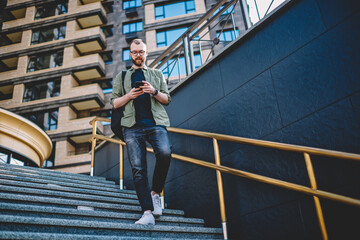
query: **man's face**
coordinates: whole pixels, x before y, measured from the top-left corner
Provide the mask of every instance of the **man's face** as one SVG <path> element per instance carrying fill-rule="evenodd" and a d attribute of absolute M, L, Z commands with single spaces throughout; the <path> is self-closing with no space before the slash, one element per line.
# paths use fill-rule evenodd
<path fill-rule="evenodd" d="M 146 45 L 143 43 L 137 44 L 133 43 L 130 47 L 130 53 L 133 64 L 139 67 L 144 66 L 147 55 Z"/>

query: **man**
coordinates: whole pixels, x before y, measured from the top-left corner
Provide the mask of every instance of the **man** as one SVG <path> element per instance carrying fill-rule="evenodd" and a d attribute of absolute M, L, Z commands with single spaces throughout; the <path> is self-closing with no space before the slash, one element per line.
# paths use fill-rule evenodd
<path fill-rule="evenodd" d="M 113 83 L 113 91 L 111 100 L 115 109 L 124 106 L 124 116 L 121 121 L 123 128 L 124 141 L 125 141 L 129 159 L 132 169 L 134 184 L 143 213 L 142 217 L 134 223 L 146 225 L 155 223 L 154 215 L 162 215 L 162 211 L 159 194 L 163 189 L 168 170 L 170 164 L 171 148 L 166 128 L 169 124 L 169 119 L 163 105 L 167 105 L 171 101 L 166 82 L 162 73 L 160 70 L 148 68 L 145 63 L 148 52 L 145 43 L 140 39 L 134 39 L 130 45 L 130 54 L 133 65 L 126 73 L 124 81 L 124 87 L 125 93 L 123 93 L 122 79 L 122 73 L 118 74 Z M 150 191 L 147 175 L 146 148 L 146 140 L 152 145 L 156 158 L 156 163 L 153 176 L 152 187 L 152 191 Z M 144 86 L 136 87 L 140 82 Z"/>

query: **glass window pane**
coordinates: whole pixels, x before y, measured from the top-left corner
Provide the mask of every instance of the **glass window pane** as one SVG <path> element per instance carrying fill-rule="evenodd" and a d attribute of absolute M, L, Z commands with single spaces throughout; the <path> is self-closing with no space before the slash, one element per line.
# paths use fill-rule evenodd
<path fill-rule="evenodd" d="M 127 24 L 125 25 L 123 25 L 123 34 L 129 33 L 129 25 Z"/>
<path fill-rule="evenodd" d="M 142 31 L 143 29 L 143 23 L 142 22 L 138 22 L 137 25 L 137 31 Z"/>
<path fill-rule="evenodd" d="M 123 61 L 131 60 L 130 54 L 130 50 L 128 49 L 124 50 L 123 49 L 122 56 Z"/>
<path fill-rule="evenodd" d="M 195 5 L 194 0 L 189 0 L 191 1 L 186 1 L 186 7 L 187 11 L 191 10 L 195 10 Z"/>
<path fill-rule="evenodd" d="M 135 32 L 136 30 L 136 26 L 133 22 L 133 24 L 130 24 L 130 31 L 128 32 Z"/>
<path fill-rule="evenodd" d="M 163 6 L 157 6 L 159 7 L 155 7 L 155 17 L 156 19 L 160 19 L 164 18 L 164 11 Z"/>
<path fill-rule="evenodd" d="M 24 166 L 24 162 L 12 157 L 10 161 L 10 164 L 22 166 Z"/>
<path fill-rule="evenodd" d="M 186 11 L 184 2 L 178 2 L 180 3 L 169 4 L 164 6 L 165 14 L 165 18 L 167 18 L 180 15 L 186 14 Z"/>
<path fill-rule="evenodd" d="M 166 43 L 165 32 L 159 32 L 156 34 L 157 42 L 157 47 L 167 46 L 166 45 Z"/>
<path fill-rule="evenodd" d="M 178 29 L 170 30 L 166 32 L 167 34 L 166 33 L 167 39 L 167 46 L 169 46 L 177 40 L 187 29 L 188 28 L 180 28 Z"/>

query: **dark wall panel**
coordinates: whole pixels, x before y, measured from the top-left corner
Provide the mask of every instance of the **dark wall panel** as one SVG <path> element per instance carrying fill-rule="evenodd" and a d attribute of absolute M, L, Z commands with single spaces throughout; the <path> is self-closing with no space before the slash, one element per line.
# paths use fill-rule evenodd
<path fill-rule="evenodd" d="M 274 66 L 271 70 L 282 116 L 285 125 L 289 124 L 310 114 L 350 94 L 359 89 L 360 67 L 355 63 L 360 63 L 360 44 L 360 35 L 359 31 L 352 31 L 360 28 L 360 15 L 357 14 L 337 26 L 302 48 L 297 51 L 293 54 Z M 350 37 L 349 32 L 353 32 Z"/>
<path fill-rule="evenodd" d="M 312 0 L 300 1 L 291 9 L 275 19 L 265 28 L 258 32 L 242 42 L 240 39 L 240 45 L 236 48 L 220 62 L 222 76 L 225 92 L 227 94 L 264 71 L 271 66 L 320 34 L 325 31 L 325 27 L 322 21 L 316 2 Z"/>

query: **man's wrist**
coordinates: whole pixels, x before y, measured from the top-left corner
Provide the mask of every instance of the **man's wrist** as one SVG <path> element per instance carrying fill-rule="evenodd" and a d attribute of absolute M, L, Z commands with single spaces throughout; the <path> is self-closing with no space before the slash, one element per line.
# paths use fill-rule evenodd
<path fill-rule="evenodd" d="M 158 90 L 154 88 L 154 91 L 152 95 L 155 96 L 158 94 Z"/>

